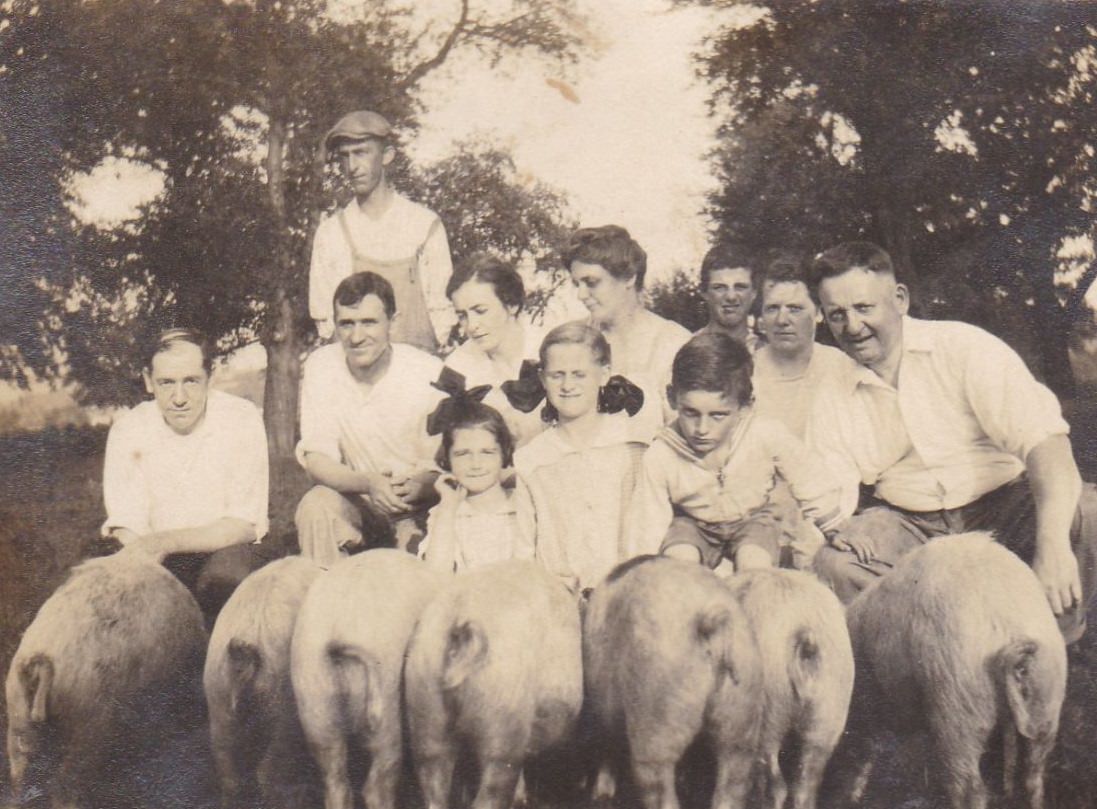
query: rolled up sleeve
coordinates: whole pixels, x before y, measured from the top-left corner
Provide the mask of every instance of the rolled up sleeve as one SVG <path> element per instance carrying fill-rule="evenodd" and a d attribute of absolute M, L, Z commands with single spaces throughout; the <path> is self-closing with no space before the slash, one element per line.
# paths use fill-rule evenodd
<path fill-rule="evenodd" d="M 839 513 L 841 518 L 849 518 L 857 509 L 863 475 L 857 464 L 851 448 L 854 444 L 853 436 L 845 436 L 842 426 L 843 415 L 834 395 L 834 388 L 824 388 L 817 393 L 807 425 L 806 446 L 814 453 L 826 474 L 830 476 L 838 490 Z"/>
<path fill-rule="evenodd" d="M 236 518 L 252 524 L 255 528 L 256 540 L 260 540 L 268 533 L 269 479 L 269 457 L 265 429 L 259 411 L 255 409 L 241 426 L 238 437 L 239 444 L 237 452 L 238 465 L 226 498 L 226 516 Z"/>
<path fill-rule="evenodd" d="M 301 437 L 296 447 L 295 455 L 302 466 L 306 465 L 306 454 L 313 452 L 325 455 L 338 462 L 342 461 L 340 442 L 338 411 L 331 406 L 332 398 L 330 386 L 326 384 L 322 367 L 315 362 L 306 361 L 303 377 L 300 413 Z M 315 353 L 309 360 L 320 359 Z"/>

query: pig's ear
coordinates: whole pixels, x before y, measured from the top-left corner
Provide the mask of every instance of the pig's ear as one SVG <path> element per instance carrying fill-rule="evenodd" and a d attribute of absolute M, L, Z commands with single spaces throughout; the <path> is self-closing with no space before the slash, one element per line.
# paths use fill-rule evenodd
<path fill-rule="evenodd" d="M 736 686 L 739 681 L 731 653 L 732 639 L 731 625 L 732 617 L 730 610 L 722 605 L 714 605 L 700 612 L 694 620 L 694 629 L 696 639 L 706 655 L 716 667 L 716 675 L 727 674 Z"/>
<path fill-rule="evenodd" d="M 46 655 L 36 655 L 25 663 L 20 673 L 20 679 L 26 695 L 29 708 L 31 721 L 35 723 L 43 723 L 47 720 L 48 710 L 48 699 L 52 686 L 54 671 L 52 662 Z"/>
<path fill-rule="evenodd" d="M 442 686 L 447 690 L 457 687 L 468 677 L 483 666 L 487 659 L 488 642 L 481 626 L 474 621 L 464 621 L 453 626 L 448 634 L 443 671 Z"/>

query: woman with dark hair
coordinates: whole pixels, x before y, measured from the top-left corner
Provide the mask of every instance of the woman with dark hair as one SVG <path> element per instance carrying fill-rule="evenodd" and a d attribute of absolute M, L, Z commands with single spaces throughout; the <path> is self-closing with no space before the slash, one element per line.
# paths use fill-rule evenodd
<path fill-rule="evenodd" d="M 523 361 L 537 359 L 541 336 L 521 315 L 524 299 L 524 285 L 521 277 L 512 266 L 487 253 L 477 253 L 458 265 L 447 286 L 446 294 L 453 303 L 466 340 L 446 358 L 445 365 L 463 376 L 469 389 L 487 384 L 493 388 L 483 400 L 502 414 L 519 447 L 544 429 L 545 424 L 536 413 L 524 413 L 511 406 L 501 389 L 504 382 L 518 379 Z"/>
<path fill-rule="evenodd" d="M 624 375 L 643 389 L 647 405 L 634 422 L 638 440 L 648 441 L 673 415 L 665 394 L 675 353 L 690 339 L 690 332 L 679 324 L 659 316 L 645 307 L 642 294 L 646 265 L 646 253 L 624 228 L 614 225 L 580 229 L 573 234 L 564 253 L 564 262 L 577 288 L 579 297 L 590 312 L 589 324 L 603 333 L 612 350 L 614 373 Z"/>

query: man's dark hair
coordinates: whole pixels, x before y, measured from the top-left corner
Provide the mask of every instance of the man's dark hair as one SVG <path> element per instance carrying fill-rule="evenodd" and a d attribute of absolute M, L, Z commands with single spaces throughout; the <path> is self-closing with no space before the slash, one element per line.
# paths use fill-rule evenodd
<path fill-rule="evenodd" d="M 521 277 L 513 266 L 495 256 L 485 252 L 478 252 L 457 263 L 446 287 L 446 296 L 451 299 L 456 291 L 470 281 L 477 281 L 491 286 L 496 296 L 507 309 L 520 308 L 524 305 L 525 294 L 524 285 Z"/>
<path fill-rule="evenodd" d="M 198 347 L 202 357 L 202 366 L 207 373 L 211 373 L 213 360 L 210 341 L 203 333 L 196 329 L 188 327 L 178 327 L 162 331 L 149 340 L 142 354 L 142 366 L 146 371 L 151 371 L 153 358 L 158 354 L 169 349 L 177 343 L 189 343 Z"/>
<path fill-rule="evenodd" d="M 885 250 L 874 243 L 866 241 L 853 241 L 840 244 L 824 251 L 816 256 L 810 265 L 808 286 L 813 298 L 818 299 L 819 284 L 825 279 L 840 276 L 853 269 L 862 269 L 870 272 L 889 275 L 896 278 L 896 273 L 890 256 Z"/>
<path fill-rule="evenodd" d="M 707 290 L 713 272 L 726 269 L 747 268 L 750 273 L 752 287 L 757 291 L 760 286 L 761 263 L 756 252 L 741 244 L 726 241 L 718 243 L 708 250 L 701 263 L 700 276 L 700 290 Z"/>
<path fill-rule="evenodd" d="M 342 280 L 335 290 L 333 297 L 333 310 L 338 305 L 351 307 L 356 306 L 368 295 L 375 295 L 381 300 L 386 314 L 390 319 L 396 314 L 396 308 L 394 292 L 392 286 L 388 280 L 377 274 L 369 271 L 365 271 L 353 274 Z"/>
<path fill-rule="evenodd" d="M 635 279 L 635 289 L 642 290 L 646 270 L 646 254 L 625 228 L 615 225 L 606 225 L 601 227 L 581 228 L 574 232 L 563 252 L 563 263 L 568 270 L 575 261 L 601 266 L 616 279 L 625 281 Z"/>
<path fill-rule="evenodd" d="M 676 397 L 691 391 L 703 391 L 721 393 L 742 406 L 748 405 L 753 399 L 752 381 L 753 363 L 750 353 L 742 343 L 722 332 L 705 332 L 691 338 L 677 353 L 672 365 L 671 388 Z"/>

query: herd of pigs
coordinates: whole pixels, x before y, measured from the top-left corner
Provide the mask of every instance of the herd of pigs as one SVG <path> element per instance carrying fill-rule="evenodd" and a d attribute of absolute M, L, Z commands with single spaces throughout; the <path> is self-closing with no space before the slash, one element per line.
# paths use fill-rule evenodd
<path fill-rule="evenodd" d="M 1053 615 L 1031 569 L 984 534 L 937 539 L 910 554 L 847 609 L 809 573 L 756 569 L 722 580 L 703 567 L 660 557 L 641 557 L 620 565 L 581 605 L 566 587 L 531 561 L 508 561 L 447 578 L 399 550 L 376 549 L 345 559 L 325 572 L 299 556 L 275 561 L 246 579 L 223 608 L 208 638 L 200 611 L 187 590 L 160 566 L 128 553 L 83 562 L 43 606 L 23 637 L 7 675 L 8 748 L 15 799 L 45 790 L 54 807 L 83 806 L 91 784 L 104 778 L 106 744 L 119 723 L 140 723 L 151 703 L 202 672 L 212 746 L 224 807 L 281 805 L 269 782 L 288 744 L 306 744 L 322 777 L 325 809 L 352 809 L 357 755 L 369 762 L 361 792 L 366 809 L 390 809 L 397 804 L 397 783 L 409 755 L 426 808 L 439 809 L 470 800 L 475 809 L 509 808 L 525 792 L 523 769 L 552 754 L 575 763 L 565 771 L 583 794 L 660 809 L 678 807 L 675 772 L 687 749 L 699 739 L 710 748 L 715 768 L 711 806 L 721 809 L 751 805 L 805 809 L 825 801 L 847 806 L 863 796 L 880 732 L 926 733 L 932 744 L 934 779 L 952 807 L 985 807 L 989 792 L 979 761 L 992 748 L 1004 777 L 992 789 L 1030 807 L 1042 807 L 1045 763 L 1056 737 L 1066 684 L 1066 651 Z M 469 784 L 453 776 L 460 757 L 475 760 Z"/>

